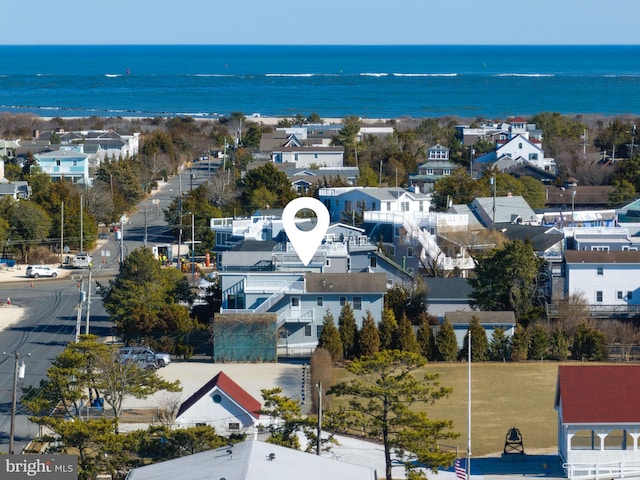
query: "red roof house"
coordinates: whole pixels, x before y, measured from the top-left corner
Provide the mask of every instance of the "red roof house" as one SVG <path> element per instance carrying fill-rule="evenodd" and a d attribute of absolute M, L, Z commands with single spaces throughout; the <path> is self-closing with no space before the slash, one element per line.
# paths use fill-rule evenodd
<path fill-rule="evenodd" d="M 181 404 L 176 419 L 176 424 L 181 427 L 186 427 L 202 425 L 212 425 L 218 434 L 225 435 L 236 433 L 244 433 L 255 425 L 260 416 L 261 404 L 228 376 L 221 371 L 190 397 Z"/>
<path fill-rule="evenodd" d="M 554 408 L 558 413 L 558 440 L 559 454 L 565 465 L 569 478 L 580 478 L 587 470 L 612 478 L 637 475 L 640 465 L 640 409 L 637 402 L 640 397 L 640 365 L 573 365 L 559 367 Z"/>

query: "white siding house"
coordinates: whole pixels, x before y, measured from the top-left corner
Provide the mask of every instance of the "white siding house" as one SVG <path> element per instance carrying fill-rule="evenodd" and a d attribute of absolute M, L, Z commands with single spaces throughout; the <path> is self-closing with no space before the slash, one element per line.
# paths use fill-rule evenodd
<path fill-rule="evenodd" d="M 571 294 L 583 294 L 592 310 L 604 309 L 622 311 L 626 309 L 634 310 L 636 305 L 640 305 L 640 251 L 582 251 L 566 250 L 564 264 L 565 286 L 565 297 Z"/>

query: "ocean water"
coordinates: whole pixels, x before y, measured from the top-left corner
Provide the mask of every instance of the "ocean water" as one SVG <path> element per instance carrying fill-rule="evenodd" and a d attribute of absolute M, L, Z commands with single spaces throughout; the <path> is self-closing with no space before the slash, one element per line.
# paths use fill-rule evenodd
<path fill-rule="evenodd" d="M 451 115 L 468 118 L 503 118 L 510 115 L 527 115 L 548 111 L 570 114 L 640 114 L 640 46 L 204 46 L 0 46 L 0 112 L 30 112 L 45 116 L 159 116 L 190 115 L 198 117 L 213 117 L 241 110 L 245 115 L 282 116 L 316 113 L 323 117 L 354 115 L 371 118 L 432 117 Z"/>

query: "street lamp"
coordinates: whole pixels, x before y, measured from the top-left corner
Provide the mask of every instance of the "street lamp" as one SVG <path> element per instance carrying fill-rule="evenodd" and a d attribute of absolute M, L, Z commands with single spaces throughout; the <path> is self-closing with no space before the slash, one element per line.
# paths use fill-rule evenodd
<path fill-rule="evenodd" d="M 14 455 L 15 421 L 17 402 L 17 393 L 18 379 L 21 378 L 23 379 L 25 375 L 25 367 L 24 360 L 21 365 L 19 362 L 20 354 L 16 351 L 14 354 L 15 363 L 14 368 L 14 378 L 12 394 L 12 402 L 10 426 L 9 445 L 9 455 Z M 6 351 L 2 354 L 6 355 Z"/>

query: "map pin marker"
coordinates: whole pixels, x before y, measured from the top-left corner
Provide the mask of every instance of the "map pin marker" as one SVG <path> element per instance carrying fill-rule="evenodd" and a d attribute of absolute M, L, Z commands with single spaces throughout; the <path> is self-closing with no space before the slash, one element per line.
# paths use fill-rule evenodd
<path fill-rule="evenodd" d="M 289 202 L 285 207 L 282 216 L 282 220 L 285 231 L 293 247 L 305 267 L 309 264 L 321 243 L 330 223 L 330 215 L 325 205 L 317 199 L 310 197 L 300 197 Z M 316 225 L 311 230 L 305 231 L 300 229 L 296 223 L 295 217 L 298 212 L 305 209 L 311 210 L 315 213 L 317 221 Z"/>

